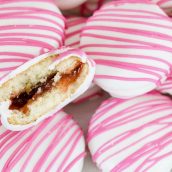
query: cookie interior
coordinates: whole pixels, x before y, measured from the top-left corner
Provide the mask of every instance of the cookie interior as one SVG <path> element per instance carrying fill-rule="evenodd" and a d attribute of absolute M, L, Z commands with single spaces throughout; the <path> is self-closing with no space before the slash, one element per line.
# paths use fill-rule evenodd
<path fill-rule="evenodd" d="M 50 70 L 49 67 L 53 62 L 54 58 L 58 58 L 58 55 L 54 55 L 46 58 L 35 64 L 31 66 L 23 72 L 19 73 L 13 78 L 4 83 L 0 88 L 0 102 L 8 101 L 9 103 L 8 108 L 10 112 L 10 116 L 8 118 L 8 123 L 15 125 L 25 125 L 33 122 L 53 109 L 70 97 L 76 92 L 79 86 L 83 83 L 87 76 L 88 72 L 88 64 L 81 62 L 80 58 L 75 56 L 71 56 L 63 60 L 57 64 L 53 70 Z"/>

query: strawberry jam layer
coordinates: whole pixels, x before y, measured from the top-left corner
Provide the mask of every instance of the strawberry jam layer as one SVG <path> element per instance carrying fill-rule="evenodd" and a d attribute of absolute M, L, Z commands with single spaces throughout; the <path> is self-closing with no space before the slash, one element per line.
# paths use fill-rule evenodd
<path fill-rule="evenodd" d="M 26 106 L 30 103 L 34 101 L 40 96 L 46 92 L 50 91 L 51 89 L 55 87 L 59 87 L 59 85 L 61 89 L 62 87 L 62 91 L 66 91 L 70 85 L 76 81 L 82 71 L 83 65 L 83 63 L 82 62 L 78 62 L 74 69 L 72 70 L 68 73 L 61 74 L 60 79 L 57 83 L 54 83 L 54 78 L 56 74 L 57 73 L 54 73 L 47 77 L 46 81 L 42 83 L 40 82 L 28 92 L 27 91 L 23 92 L 19 95 L 17 97 L 11 98 L 11 104 L 9 108 L 11 110 L 20 110 L 24 112 L 24 111 L 27 111 L 23 109 L 27 109 Z"/>

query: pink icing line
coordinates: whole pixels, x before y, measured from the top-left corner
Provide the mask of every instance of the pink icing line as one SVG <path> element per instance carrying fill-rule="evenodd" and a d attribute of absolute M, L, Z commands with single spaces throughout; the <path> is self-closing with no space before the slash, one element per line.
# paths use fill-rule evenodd
<path fill-rule="evenodd" d="M 71 18 L 68 18 L 67 23 L 67 28 L 73 27 L 77 25 L 83 24 L 86 20 L 86 18 L 78 17 L 74 18 L 75 19 Z M 73 19 L 73 20 L 72 21 L 72 19 Z M 70 20 L 71 20 L 71 21 L 70 22 Z"/>
<path fill-rule="evenodd" d="M 163 16 L 160 15 L 158 16 L 159 15 L 154 16 L 156 15 L 151 15 L 149 16 L 145 15 L 141 14 L 143 15 L 139 14 L 138 15 L 136 14 L 117 14 L 113 15 L 108 13 L 109 14 L 104 13 L 104 14 L 99 13 L 94 16 L 99 17 L 111 17 L 116 16 L 114 17 L 119 17 L 123 18 L 124 17 L 129 18 L 127 17 L 138 19 L 154 19 L 156 22 L 156 19 L 160 20 L 164 19 L 165 20 L 170 21 L 168 17 L 166 16 L 161 15 Z M 93 19 L 88 19 L 88 21 L 89 21 Z"/>
<path fill-rule="evenodd" d="M 29 60 L 29 59 L 34 57 L 33 56 L 32 54 L 28 54 L 15 52 L 0 52 L 0 56 L 16 56 L 25 58 Z"/>
<path fill-rule="evenodd" d="M 66 34 L 67 38 L 68 39 L 73 36 L 74 36 L 78 34 L 79 35 L 80 34 L 80 30 L 79 30 L 69 33 Z M 78 41 L 77 39 L 76 41 Z M 70 46 L 71 46 L 71 45 L 70 44 Z"/>
<path fill-rule="evenodd" d="M 3 72 L 5 71 L 8 72 L 13 70 L 17 68 L 15 67 L 19 67 L 18 66 L 15 66 L 11 67 L 1 68 L 0 71 Z"/>
<path fill-rule="evenodd" d="M 70 43 L 70 47 L 75 47 L 76 46 L 77 48 L 80 42 L 79 41 L 75 41 L 77 42 Z"/>
<path fill-rule="evenodd" d="M 0 135 L 0 140 L 5 137 L 9 135 L 7 134 L 10 134 L 10 130 L 5 130 L 5 132 L 1 134 Z M 0 127 L 2 127 L 1 121 L 0 123 Z M 14 133 L 15 133 L 15 132 L 14 131 Z"/>
<path fill-rule="evenodd" d="M 9 59 L 0 59 L 0 63 L 5 62 L 14 62 L 12 61 L 17 62 L 24 62 L 28 60 L 24 59 L 19 59 L 11 58 Z"/>
<path fill-rule="evenodd" d="M 86 153 L 84 152 L 80 154 L 64 169 L 64 172 L 69 172 L 72 167 L 76 164 L 79 162 L 77 161 L 79 161 L 85 157 L 86 155 Z"/>

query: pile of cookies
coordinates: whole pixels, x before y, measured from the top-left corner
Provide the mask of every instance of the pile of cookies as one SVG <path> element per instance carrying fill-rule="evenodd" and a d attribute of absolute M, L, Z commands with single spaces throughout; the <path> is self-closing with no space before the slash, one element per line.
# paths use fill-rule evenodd
<path fill-rule="evenodd" d="M 108 172 L 170 172 L 172 168 L 172 39 L 172 0 L 39 0 L 0 0 L 0 7 L 0 125 L 0 172 L 55 172 L 82 172 L 87 144 L 93 160 L 101 171 Z M 107 100 L 103 101 L 92 116 L 89 124 L 86 138 L 77 122 L 62 109 L 71 102 L 71 106 L 75 104 L 80 108 L 79 104 L 97 100 L 105 93 L 109 94 Z"/>

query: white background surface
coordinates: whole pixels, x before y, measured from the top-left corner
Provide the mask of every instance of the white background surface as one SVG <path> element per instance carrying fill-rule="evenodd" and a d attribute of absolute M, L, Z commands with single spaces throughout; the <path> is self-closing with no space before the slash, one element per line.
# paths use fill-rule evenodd
<path fill-rule="evenodd" d="M 101 103 L 102 101 L 107 99 L 108 97 L 108 95 L 103 95 L 105 96 L 96 99 L 87 101 L 83 103 L 75 104 L 71 104 L 66 107 L 65 110 L 68 114 L 72 114 L 74 118 L 79 124 L 83 130 L 86 138 L 87 132 L 89 121 L 91 117 L 94 113 L 97 108 Z M 100 172 L 96 166 L 92 161 L 88 151 L 84 164 L 83 172 Z"/>

